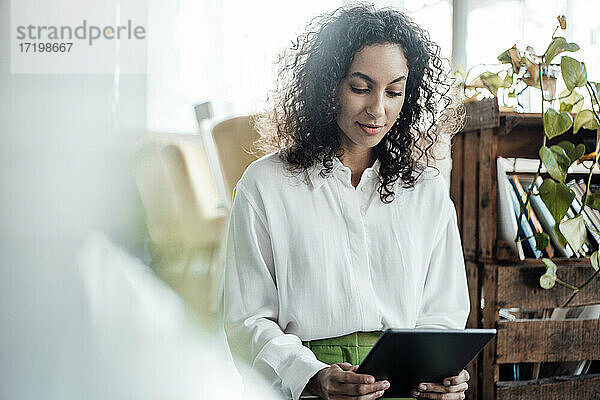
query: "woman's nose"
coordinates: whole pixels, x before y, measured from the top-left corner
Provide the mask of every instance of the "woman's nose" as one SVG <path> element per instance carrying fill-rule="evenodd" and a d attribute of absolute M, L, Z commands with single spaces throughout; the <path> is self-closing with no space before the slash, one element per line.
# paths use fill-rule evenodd
<path fill-rule="evenodd" d="M 383 93 L 374 93 L 371 97 L 370 102 L 367 107 L 366 110 L 367 113 L 375 118 L 381 117 L 385 115 L 385 109 L 384 104 Z"/>

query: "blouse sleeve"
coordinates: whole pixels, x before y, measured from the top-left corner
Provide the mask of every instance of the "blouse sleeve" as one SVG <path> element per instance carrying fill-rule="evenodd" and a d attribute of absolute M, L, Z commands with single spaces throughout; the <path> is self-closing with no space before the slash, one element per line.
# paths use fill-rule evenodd
<path fill-rule="evenodd" d="M 317 372 L 328 365 L 317 360 L 311 350 L 302 345 L 300 338 L 295 335 L 284 333 L 278 323 L 279 303 L 271 240 L 267 227 L 264 211 L 260 209 L 239 184 L 233 204 L 228 233 L 225 270 L 224 293 L 224 327 L 228 342 L 233 354 L 249 364 L 252 370 L 260 372 L 275 390 L 297 400 L 311 377 Z"/>
<path fill-rule="evenodd" d="M 420 309 L 416 324 L 416 328 L 443 329 L 464 329 L 470 308 L 469 298 L 462 247 L 457 222 L 456 212 L 452 202 L 448 197 L 446 204 L 447 216 L 446 221 L 438 232 L 434 247 L 431 256 L 422 296 Z"/>

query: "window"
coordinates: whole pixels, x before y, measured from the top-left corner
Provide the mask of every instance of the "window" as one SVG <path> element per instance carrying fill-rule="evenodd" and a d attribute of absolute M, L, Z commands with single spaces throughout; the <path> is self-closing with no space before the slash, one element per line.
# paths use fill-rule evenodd
<path fill-rule="evenodd" d="M 212 102 L 216 120 L 239 114 L 246 114 L 262 110 L 266 99 L 267 92 L 272 86 L 276 77 L 275 59 L 278 52 L 287 47 L 312 17 L 350 2 L 338 0 L 304 0 L 300 2 L 280 2 L 261 0 L 250 2 L 242 2 L 231 0 L 198 1 L 194 0 L 181 0 L 169 2 L 150 0 L 148 4 L 148 26 L 147 125 L 149 130 L 165 132 L 196 132 L 197 126 L 193 111 L 193 105 L 207 101 Z M 430 30 L 431 36 L 441 47 L 443 56 L 450 59 L 452 10 L 450 0 L 435 0 L 421 1 L 407 0 L 403 1 L 377 1 L 378 6 L 394 6 L 404 10 L 426 29 Z"/>
<path fill-rule="evenodd" d="M 267 90 L 271 88 L 276 76 L 275 58 L 278 52 L 287 46 L 309 19 L 319 13 L 339 7 L 342 2 L 335 0 L 306 0 L 290 3 L 261 0 L 252 2 L 242 2 L 231 0 L 209 1 L 182 0 L 171 2 L 161 2 L 154 0 L 149 3 L 149 27 L 147 125 L 150 130 L 168 132 L 192 132 L 198 130 L 192 108 L 194 104 L 211 100 L 216 119 L 221 119 L 235 114 L 248 113 L 261 110 L 266 98 Z"/>

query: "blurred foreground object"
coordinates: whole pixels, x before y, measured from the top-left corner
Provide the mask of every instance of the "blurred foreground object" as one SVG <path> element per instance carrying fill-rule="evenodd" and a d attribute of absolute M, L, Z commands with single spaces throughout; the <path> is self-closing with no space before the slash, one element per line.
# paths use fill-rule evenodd
<path fill-rule="evenodd" d="M 69 330 L 62 345 L 61 359 L 57 366 L 55 384 L 48 398 L 77 399 L 224 399 L 240 398 L 242 391 L 241 380 L 235 370 L 222 335 L 207 334 L 180 299 L 145 265 L 116 246 L 101 233 L 91 233 L 80 252 L 78 264 L 88 308 L 80 332 Z M 259 385 L 259 378 L 251 380 L 258 386 L 247 389 L 248 398 L 272 398 Z"/>
<path fill-rule="evenodd" d="M 219 284 L 222 267 L 218 260 L 219 247 L 228 210 L 221 203 L 218 192 L 201 139 L 198 135 L 163 134 L 153 134 L 146 138 L 140 145 L 136 155 L 135 170 L 135 177 L 145 212 L 148 229 L 152 243 L 153 266 L 161 277 L 183 297 L 207 321 L 214 319 Z"/>

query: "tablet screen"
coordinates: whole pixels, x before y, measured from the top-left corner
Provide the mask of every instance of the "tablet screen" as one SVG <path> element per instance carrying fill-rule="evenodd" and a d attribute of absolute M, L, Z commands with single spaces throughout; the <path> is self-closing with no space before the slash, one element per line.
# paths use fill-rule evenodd
<path fill-rule="evenodd" d="M 373 375 L 378 380 L 387 379 L 390 383 L 390 388 L 385 392 L 384 397 L 410 397 L 411 390 L 416 388 L 420 382 L 434 382 L 441 383 L 444 378 L 458 375 L 496 335 L 496 329 L 433 330 L 411 329 L 387 329 L 382 335 L 362 362 L 356 372 Z"/>

